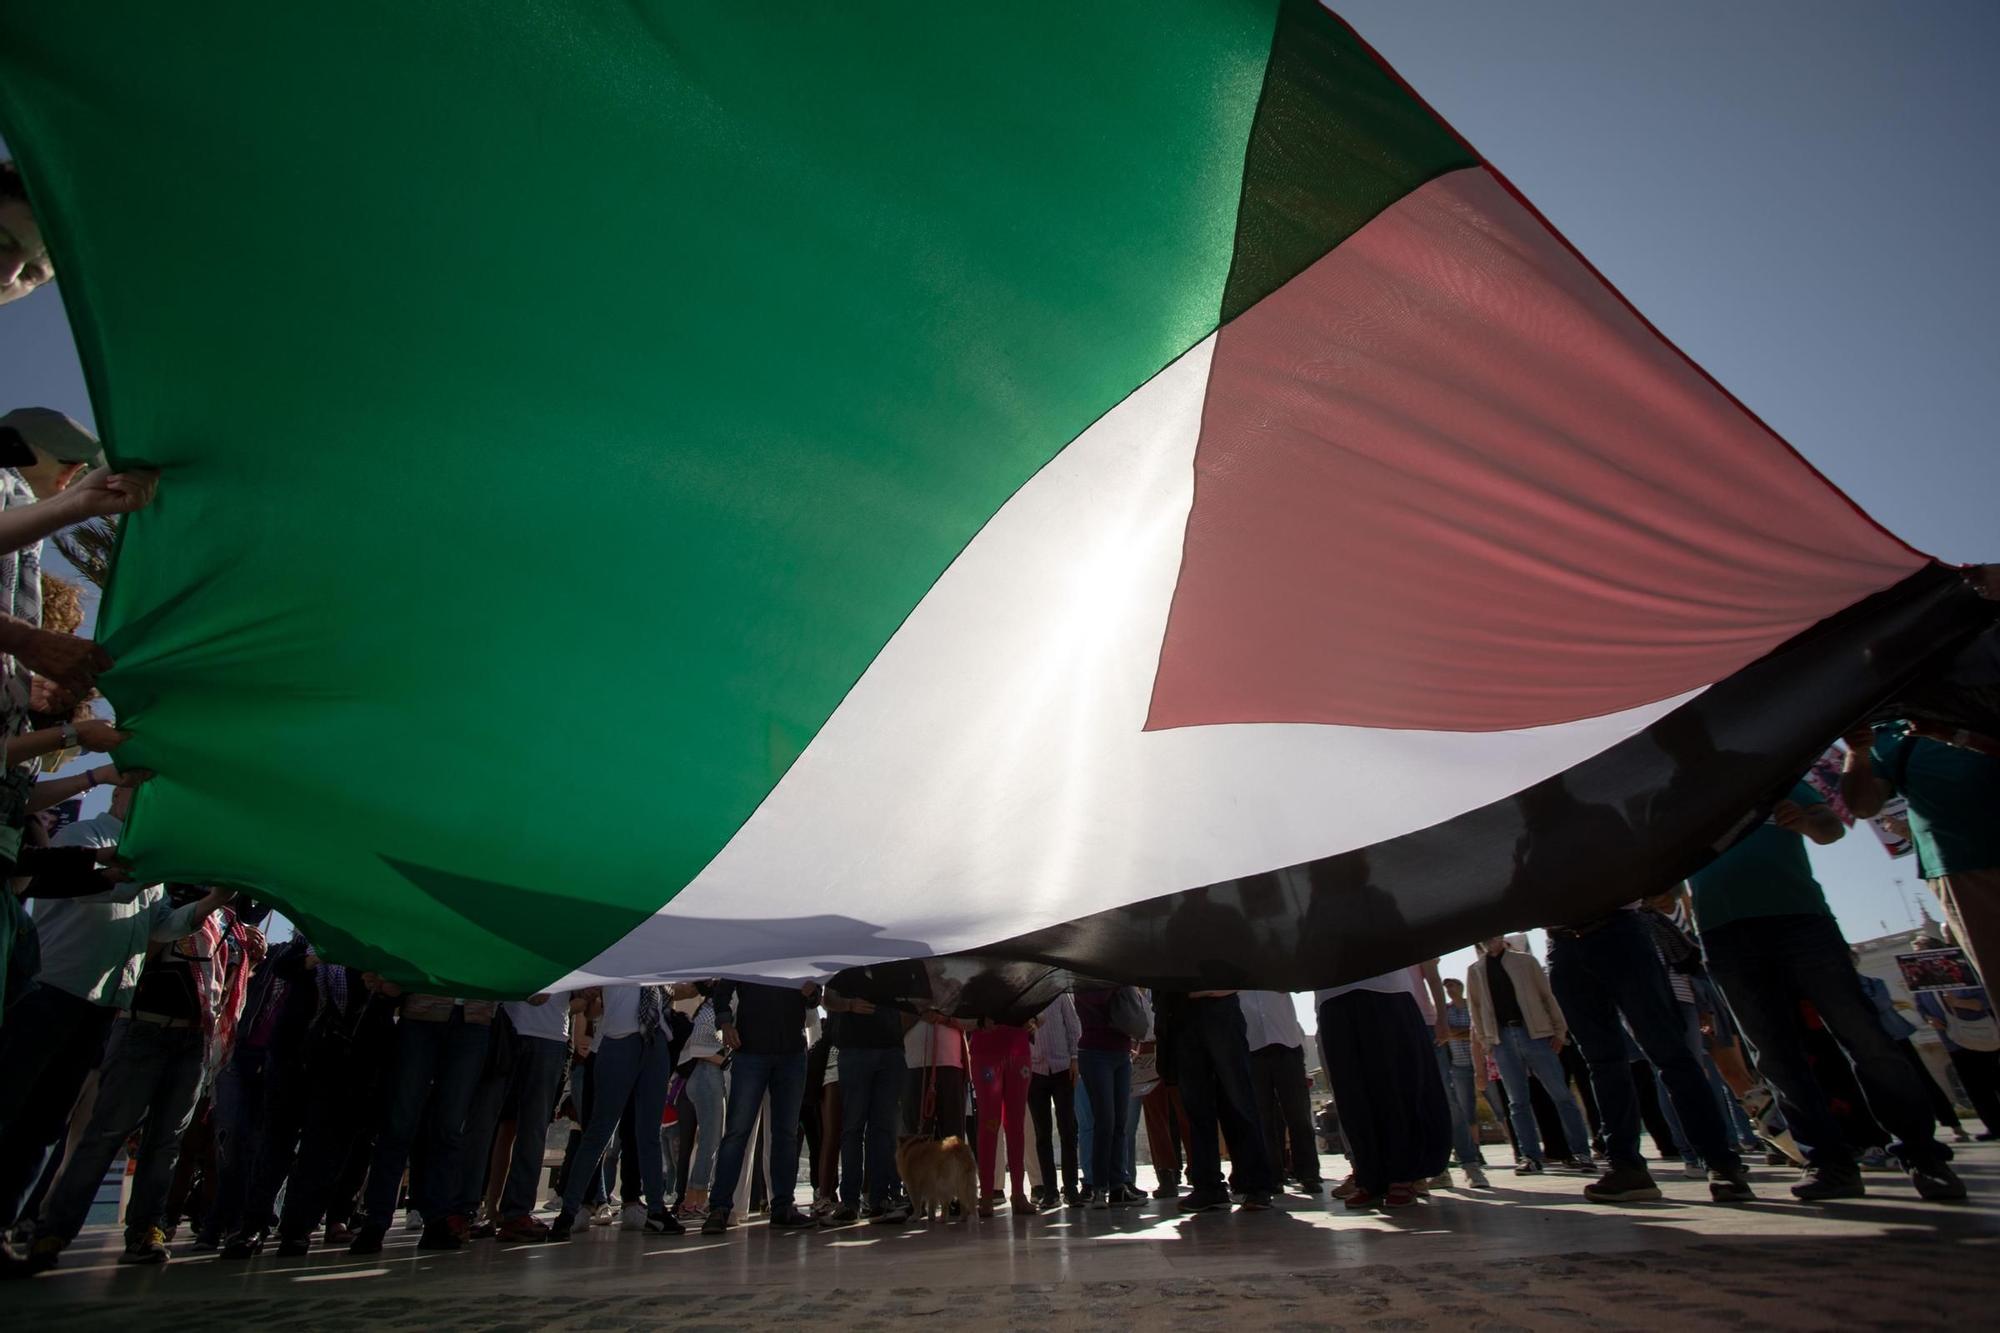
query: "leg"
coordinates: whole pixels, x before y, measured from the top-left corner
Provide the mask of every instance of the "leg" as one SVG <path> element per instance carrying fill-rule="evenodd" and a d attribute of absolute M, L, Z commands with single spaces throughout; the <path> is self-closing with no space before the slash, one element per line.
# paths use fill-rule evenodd
<path fill-rule="evenodd" d="M 1460 1167 L 1470 1167 L 1478 1164 L 1477 1146 L 1473 1141 L 1463 1102 L 1459 1096 L 1454 1068 L 1450 1062 L 1449 1047 L 1433 1045 L 1434 1061 L 1438 1067 L 1441 1081 L 1446 1091 L 1453 1143 Z M 1470 1070 L 1468 1066 L 1466 1070 L 1468 1088 L 1470 1081 Z"/>
<path fill-rule="evenodd" d="M 734 1207 L 736 1187 L 764 1098 L 770 1087 L 774 1057 L 740 1053 L 734 1058 L 727 1100 L 725 1129 L 717 1154 L 715 1183 L 710 1195 L 711 1212 L 729 1213 Z"/>
<path fill-rule="evenodd" d="M 1079 1154 L 1079 1133 L 1075 1115 L 1074 1074 L 1066 1070 L 1051 1075 L 1054 1085 L 1051 1098 L 1061 1150 L 1062 1187 L 1068 1196 L 1074 1197 L 1078 1190 Z M 1055 1179 L 1051 1177 L 1047 1187 L 1052 1196 L 1056 1191 Z"/>
<path fill-rule="evenodd" d="M 664 1159 L 659 1128 L 664 1111 L 667 1089 L 672 1073 L 668 1046 L 662 1037 L 643 1047 L 631 1101 L 636 1127 L 634 1157 L 648 1214 L 665 1212 L 666 1185 Z"/>
<path fill-rule="evenodd" d="M 50 986 L 37 986 L 10 1010 L 0 1032 L 0 1228 L 11 1228 L 21 1216 L 27 1199 L 50 1164 L 56 1146 L 62 1142 L 82 1086 L 104 1057 L 115 1013 Z"/>
<path fill-rule="evenodd" d="M 1896 1151 L 1908 1166 L 1943 1163 L 1950 1154 L 1935 1138 L 1936 1124 L 1923 1089 L 1883 1028 L 1870 1000 L 1861 988 L 1849 948 L 1831 917 L 1813 918 L 1787 962 L 1794 982 L 1849 1058 L 1873 1116 L 1898 1140 Z"/>
<path fill-rule="evenodd" d="M 1282 1056 L 1289 1048 L 1270 1044 L 1250 1053 L 1250 1069 L 1253 1098 L 1268 1160 L 1276 1167 L 1285 1163 L 1283 1147 L 1284 1116 L 1278 1093 L 1279 1067 Z"/>
<path fill-rule="evenodd" d="M 1054 1076 L 1049 1074 L 1032 1074 L 1026 1107 L 1034 1126 L 1037 1158 L 1042 1180 L 1042 1197 L 1046 1199 L 1057 1192 L 1056 1144 L 1053 1140 L 1054 1128 L 1054 1108 L 1057 1098 L 1054 1088 Z"/>
<path fill-rule="evenodd" d="M 460 1157 L 460 1178 L 453 1191 L 459 1198 L 477 1201 L 487 1193 L 488 1178 L 493 1174 L 494 1148 L 498 1139 L 512 1077 L 489 1068 L 481 1072 L 470 1098 Z M 527 1039 L 511 1036 L 506 1038 L 517 1046 Z"/>
<path fill-rule="evenodd" d="M 54 1236 L 64 1243 L 72 1241 L 83 1225 L 101 1182 L 129 1135 L 143 1124 L 152 1102 L 154 1087 L 170 1053 L 162 1028 L 121 1018 L 112 1029 L 90 1122 L 49 1194 L 36 1226 L 37 1236 Z"/>
<path fill-rule="evenodd" d="M 1929 1100 L 1934 1115 L 1940 1125 L 1962 1134 L 1963 1129 L 1951 1096 L 1937 1081 L 1908 1038 L 1904 1038 L 1895 1042 L 1898 1052 L 1917 1074 Z"/>
<path fill-rule="evenodd" d="M 167 1191 L 172 1182 L 182 1139 L 193 1119 L 202 1081 L 203 1038 L 197 1029 L 184 1029 L 168 1034 L 175 1038 L 156 1078 L 145 1120 L 130 1199 L 124 1224 L 127 1244 L 145 1240 L 163 1220 Z"/>
<path fill-rule="evenodd" d="M 995 1051 L 975 1053 L 974 1077 L 977 1089 L 977 1112 L 976 1155 L 979 1185 L 982 1199 L 994 1193 L 995 1168 L 999 1139 L 1003 1126 L 1004 1109 L 1001 1096 L 1002 1070 Z"/>
<path fill-rule="evenodd" d="M 1212 1195 L 1226 1189 L 1221 1167 L 1220 1123 L 1217 1109 L 1218 1091 L 1209 1053 L 1198 1026 L 1199 1018 L 1191 1014 L 1173 1034 L 1180 1094 L 1190 1122 L 1187 1175 L 1190 1189 Z"/>
<path fill-rule="evenodd" d="M 523 1038 L 517 1056 L 515 1084 L 517 1092 L 515 1137 L 498 1215 L 502 1218 L 525 1217 L 533 1213 L 555 1096 L 568 1055 L 565 1043 L 543 1038 Z"/>
<path fill-rule="evenodd" d="M 1646 1170 L 1638 1142 L 1639 1120 L 1637 1095 L 1629 1065 L 1625 1032 L 1620 1023 L 1615 993 L 1599 975 L 1593 935 L 1577 939 L 1550 938 L 1548 971 L 1551 987 L 1568 1023 L 1570 1034 L 1587 1058 L 1612 1165 Z M 1560 1062 L 1546 1042 L 1534 1044 L 1537 1050 L 1549 1053 L 1538 1077 L 1554 1096 L 1555 1084 L 1562 1079 Z M 1571 1154 L 1588 1159 L 1587 1129 L 1579 1152 L 1574 1128 L 1569 1129 Z M 1580 1128 L 1581 1116 L 1565 1089 L 1558 1107 L 1566 1100 L 1573 1114 Z"/>
<path fill-rule="evenodd" d="M 1286 1136 L 1290 1144 L 1292 1176 L 1306 1189 L 1317 1189 L 1322 1183 L 1322 1179 L 1312 1118 L 1309 1082 L 1306 1075 L 1304 1049 L 1300 1047 L 1286 1047 L 1279 1074 L 1278 1086 L 1279 1108 L 1286 1125 Z M 1283 1158 L 1273 1158 L 1274 1171 Z"/>
<path fill-rule="evenodd" d="M 1651 1062 L 1680 1136 L 1684 1159 L 1690 1151 L 1711 1168 L 1733 1173 L 1742 1165 L 1718 1105 L 1697 1058 L 1698 1038 L 1691 1044 L 1686 1014 L 1675 997 L 1646 927 L 1633 913 L 1619 913 L 1614 921 L 1584 943 L 1596 943 L 1597 975 L 1613 987 L 1617 1005 L 1639 1046 Z"/>
<path fill-rule="evenodd" d="M 1517 1027 L 1502 1028 L 1493 1054 L 1500 1073 L 1508 1121 L 1512 1127 L 1516 1151 L 1522 1161 L 1540 1164 L 1543 1159 L 1542 1146 L 1529 1095 L 1529 1074 L 1520 1050 L 1529 1041 L 1524 1030 Z"/>
<path fill-rule="evenodd" d="M 769 1216 L 776 1221 L 796 1211 L 795 1194 L 800 1144 L 800 1114 L 806 1081 L 806 1056 L 802 1053 L 774 1057 L 769 1077 L 771 1133 L 769 1152 L 770 1177 Z"/>
<path fill-rule="evenodd" d="M 639 1075 L 643 1045 L 638 1034 L 604 1040 L 593 1056 L 593 1076 L 588 1117 L 572 1170 L 568 1174 L 563 1195 L 562 1214 L 571 1214 L 586 1202 L 591 1179 L 601 1180 L 600 1164 L 610 1144 Z"/>
<path fill-rule="evenodd" d="M 1965 1087 L 1969 1099 L 1982 1122 L 1986 1136 L 2000 1134 L 2000 1052 L 1990 1051 L 1983 1052 L 1962 1049 L 1951 1052 L 1951 1059 Z"/>
<path fill-rule="evenodd" d="M 1755 918 L 1736 922 L 1708 931 L 1703 939 L 1711 977 L 1722 992 L 1756 1060 L 1759 1074 L 1770 1083 L 1785 1107 L 1792 1131 L 1812 1165 L 1845 1173 L 1855 1170 L 1854 1157 L 1811 1070 L 1798 1021 L 1797 994 L 1787 970 L 1774 965 L 1773 951 L 1782 944 L 1783 924 L 1798 918 Z"/>
<path fill-rule="evenodd" d="M 427 1166 L 431 1180 L 425 1192 L 444 1216 L 471 1217 L 483 1188 L 482 1173 L 468 1169 L 466 1131 L 473 1095 L 488 1059 L 492 1036 L 490 1025 L 466 1022 L 457 1011 L 445 1023 L 444 1043 L 433 1092 L 433 1113 Z M 483 1166 L 491 1143 L 483 1142 L 475 1148 L 479 1166 Z"/>
<path fill-rule="evenodd" d="M 1205 1002 L 1202 1029 L 1215 1081 L 1219 1123 L 1232 1148 L 1232 1163 L 1246 1192 L 1274 1192 L 1279 1184 L 1275 1160 L 1265 1152 L 1267 1138 L 1260 1123 L 1252 1083 L 1245 1025 L 1238 999 L 1232 995 Z"/>
<path fill-rule="evenodd" d="M 866 1083 L 875 1070 L 869 1052 L 841 1049 L 837 1054 L 839 1073 L 837 1110 L 842 1128 L 839 1197 L 843 1208 L 852 1209 L 859 1206 L 864 1179 L 866 1122 L 873 1091 Z"/>
<path fill-rule="evenodd" d="M 2000 867 L 1955 873 L 1934 879 L 1930 883 L 1942 906 L 1956 943 L 1964 949 L 1975 969 L 1984 977 L 2000 975 Z"/>
<path fill-rule="evenodd" d="M 375 1144 L 362 1206 L 369 1226 L 387 1228 L 393 1220 L 399 1185 L 421 1122 L 443 1041 L 444 1023 L 407 1019 L 397 1025 L 387 1116 Z"/>
<path fill-rule="evenodd" d="M 895 1130 L 899 1096 L 905 1072 L 902 1053 L 897 1048 L 876 1052 L 876 1071 L 869 1081 L 870 1099 L 867 1150 L 867 1181 L 871 1202 L 878 1207 L 885 1206 L 899 1184 L 894 1157 L 896 1138 Z"/>
<path fill-rule="evenodd" d="M 818 1196 L 829 1200 L 839 1198 L 841 1181 L 844 1138 L 842 1085 L 836 1081 L 823 1085 L 821 1118 L 822 1136 L 820 1155 L 822 1173 L 815 1183 Z"/>
<path fill-rule="evenodd" d="M 1079 1052 L 1078 1077 L 1072 1091 L 1072 1111 L 1079 1127 L 1081 1189 L 1086 1195 L 1096 1187 L 1095 1122 L 1088 1080 L 1089 1071 Z"/>
<path fill-rule="evenodd" d="M 688 1094 L 696 1107 L 697 1127 L 692 1156 L 687 1177 L 687 1193 L 697 1196 L 696 1205 L 705 1204 L 714 1175 L 715 1160 L 725 1128 L 725 1086 L 722 1068 L 706 1061 L 696 1060 L 687 1081 Z"/>

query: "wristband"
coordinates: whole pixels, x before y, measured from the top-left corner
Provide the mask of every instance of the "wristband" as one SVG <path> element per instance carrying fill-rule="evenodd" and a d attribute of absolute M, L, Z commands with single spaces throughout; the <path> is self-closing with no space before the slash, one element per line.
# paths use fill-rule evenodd
<path fill-rule="evenodd" d="M 70 721 L 65 721 L 61 726 L 60 733 L 64 748 L 82 748 L 80 737 L 75 724 Z"/>

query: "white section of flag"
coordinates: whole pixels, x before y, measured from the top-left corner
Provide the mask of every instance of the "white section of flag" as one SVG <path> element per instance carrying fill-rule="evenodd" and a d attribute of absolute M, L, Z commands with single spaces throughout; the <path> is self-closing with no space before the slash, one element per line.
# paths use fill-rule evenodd
<path fill-rule="evenodd" d="M 992 519 L 930 591 L 756 813 L 698 877 L 657 914 L 558 985 L 710 974 L 796 978 L 854 965 L 968 949 L 1148 898 L 1350 850 L 1435 824 L 1565 770 L 1644 728 L 1692 694 L 1607 716 L 1519 732 L 1424 732 L 1291 724 L 1220 725 L 1147 733 L 1143 729 L 1192 495 L 1194 456 L 1214 339 L 1211 335 L 1102 418 L 1025 485 Z"/>

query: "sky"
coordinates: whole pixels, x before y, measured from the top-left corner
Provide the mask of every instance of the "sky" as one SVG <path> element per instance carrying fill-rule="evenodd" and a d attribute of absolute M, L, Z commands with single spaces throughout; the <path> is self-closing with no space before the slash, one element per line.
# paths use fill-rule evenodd
<path fill-rule="evenodd" d="M 1873 0 L 1683 0 L 1664 6 L 1581 0 L 1343 0 L 1336 8 L 1663 331 L 1885 525 L 1923 551 L 1956 563 L 2000 558 L 1992 515 L 2000 474 L 1993 426 L 2000 359 L 2000 253 L 1992 244 L 1993 219 L 2000 216 L 2000 174 L 1991 169 L 1993 127 L 2000 124 L 2000 82 L 1989 75 L 2000 40 L 2000 5 L 1974 0 L 1892 5 Z M 0 309 L 0 408 L 39 403 L 92 419 L 58 294 L 46 290 Z M 1841 926 L 1853 940 L 1908 928 L 1921 887 L 1908 861 L 1891 863 L 1865 831 L 1811 853 Z M 1445 972 L 1462 974 L 1468 953 L 1447 961 Z"/>

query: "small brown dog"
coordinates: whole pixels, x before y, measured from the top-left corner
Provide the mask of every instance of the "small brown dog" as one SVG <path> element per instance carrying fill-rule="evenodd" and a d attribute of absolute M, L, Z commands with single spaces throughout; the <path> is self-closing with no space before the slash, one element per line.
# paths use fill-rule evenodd
<path fill-rule="evenodd" d="M 958 1203 L 961 1217 L 972 1217 L 978 1202 L 977 1170 L 972 1149 L 956 1135 L 939 1141 L 926 1136 L 911 1136 L 900 1139 L 896 1154 L 897 1167 L 911 1201 L 914 1216 L 927 1220 L 941 1213 L 949 1221 L 951 1203 Z"/>

